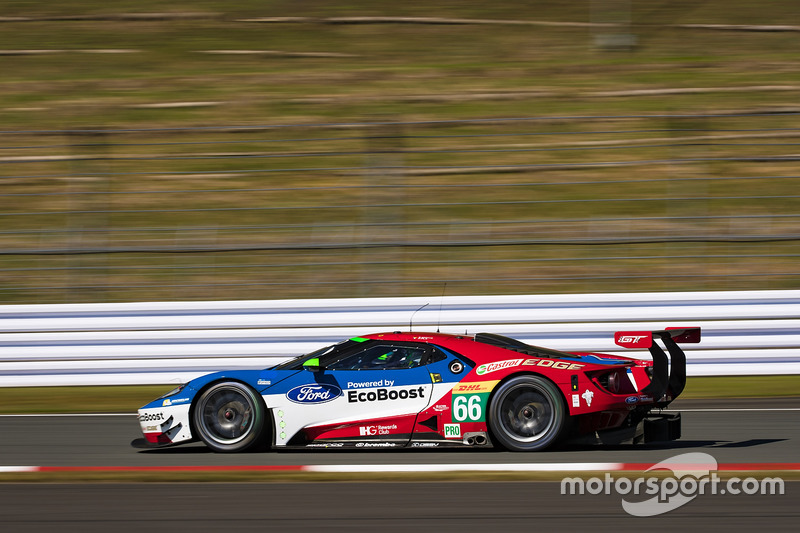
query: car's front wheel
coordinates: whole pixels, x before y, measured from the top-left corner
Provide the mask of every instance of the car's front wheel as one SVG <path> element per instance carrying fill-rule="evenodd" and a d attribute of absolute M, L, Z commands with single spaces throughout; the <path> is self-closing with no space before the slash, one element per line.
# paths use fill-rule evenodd
<path fill-rule="evenodd" d="M 535 451 L 542 450 L 556 443 L 564 432 L 566 415 L 566 409 L 559 390 L 550 381 L 538 376 L 524 375 L 514 377 L 500 385 L 493 395 L 489 409 L 489 426 L 495 439 L 506 448 L 513 451 Z"/>
<path fill-rule="evenodd" d="M 214 384 L 199 396 L 193 411 L 193 425 L 198 437 L 210 448 L 218 452 L 239 452 L 251 449 L 261 442 L 265 429 L 265 410 L 262 400 L 256 392 L 243 384 L 231 380 Z"/>

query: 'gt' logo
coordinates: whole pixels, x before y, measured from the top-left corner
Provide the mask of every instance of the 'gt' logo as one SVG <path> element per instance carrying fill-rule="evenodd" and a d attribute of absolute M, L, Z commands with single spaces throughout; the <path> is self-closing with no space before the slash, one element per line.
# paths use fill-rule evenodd
<path fill-rule="evenodd" d="M 647 336 L 641 335 L 643 336 L 622 336 L 619 338 L 619 342 L 626 343 L 636 343 L 640 341 L 642 339 L 646 337 Z"/>

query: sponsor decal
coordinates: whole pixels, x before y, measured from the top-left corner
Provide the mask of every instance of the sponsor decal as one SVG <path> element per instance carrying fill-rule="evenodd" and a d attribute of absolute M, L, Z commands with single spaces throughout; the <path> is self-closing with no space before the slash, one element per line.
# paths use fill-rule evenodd
<path fill-rule="evenodd" d="M 636 404 L 639 400 L 639 398 L 635 396 L 630 396 L 625 399 L 626 404 Z"/>
<path fill-rule="evenodd" d="M 460 383 L 455 386 L 452 391 L 453 394 L 476 393 L 490 392 L 500 381 L 483 381 L 485 382 Z"/>
<path fill-rule="evenodd" d="M 396 447 L 398 444 L 391 442 L 357 442 L 354 447 L 375 448 L 381 448 Z"/>
<path fill-rule="evenodd" d="M 313 448 L 340 448 L 344 446 L 344 443 L 340 442 L 331 442 L 329 443 L 313 443 L 306 445 L 306 447 Z"/>
<path fill-rule="evenodd" d="M 367 436 L 386 435 L 390 434 L 393 430 L 397 430 L 397 424 L 392 424 L 390 425 L 379 425 L 363 426 L 359 428 L 360 434 L 362 436 Z"/>
<path fill-rule="evenodd" d="M 438 404 L 433 406 L 433 410 L 437 412 L 442 412 L 448 410 L 449 410 L 449 406 L 444 404 Z"/>
<path fill-rule="evenodd" d="M 295 403 L 306 404 L 311 404 L 324 403 L 335 399 L 342 395 L 341 389 L 335 385 L 327 384 L 313 384 L 297 386 L 286 393 L 286 397 L 291 401 Z"/>
<path fill-rule="evenodd" d="M 360 382 L 348 382 L 347 389 L 371 388 L 384 387 L 390 387 L 394 385 L 395 381 L 387 379 L 385 380 L 370 381 Z"/>
<path fill-rule="evenodd" d="M 168 398 L 166 399 L 162 402 L 162 406 L 168 406 L 185 403 L 189 401 L 191 399 L 187 397 L 188 398 L 182 398 L 172 399 Z"/>
<path fill-rule="evenodd" d="M 580 395 L 578 394 L 572 394 L 572 406 L 575 407 L 580 407 Z"/>
<path fill-rule="evenodd" d="M 450 363 L 449 368 L 449 369 L 453 374 L 457 374 L 461 373 L 464 369 L 464 365 L 460 360 L 455 360 Z"/>
<path fill-rule="evenodd" d="M 403 400 L 408 399 L 425 398 L 424 391 L 424 387 L 421 386 L 417 388 L 405 389 L 394 389 L 390 390 L 385 388 L 380 388 L 375 391 L 364 392 L 348 391 L 347 398 L 349 403 L 384 401 Z"/>
<path fill-rule="evenodd" d="M 421 448 L 432 447 L 438 447 L 440 443 L 434 442 L 414 442 L 410 445 L 413 447 Z"/>
<path fill-rule="evenodd" d="M 443 381 L 441 374 L 437 373 L 432 373 L 430 374 L 432 383 L 439 383 Z"/>
<path fill-rule="evenodd" d="M 444 424 L 444 434 L 445 438 L 461 438 L 461 431 L 460 424 Z"/>
<path fill-rule="evenodd" d="M 638 397 L 640 401 L 645 402 L 650 402 L 654 401 L 654 398 L 650 396 L 645 395 L 641 395 Z"/>
<path fill-rule="evenodd" d="M 586 402 L 587 406 L 591 406 L 591 404 L 594 394 L 591 390 L 588 389 L 587 388 L 581 396 Z"/>
<path fill-rule="evenodd" d="M 271 381 L 269 380 L 260 379 L 257 381 L 257 385 L 260 385 L 267 386 L 271 385 Z"/>
<path fill-rule="evenodd" d="M 165 417 L 164 413 L 160 412 L 158 413 L 145 413 L 139 416 L 139 422 L 164 421 Z"/>
<path fill-rule="evenodd" d="M 512 360 L 508 360 L 484 364 L 479 366 L 475 372 L 479 375 L 484 375 L 493 372 L 516 366 L 520 365 L 523 361 L 523 359 L 516 359 Z"/>
<path fill-rule="evenodd" d="M 160 431 L 160 430 L 159 426 L 155 425 L 157 426 L 147 426 L 144 428 L 144 432 L 155 432 Z"/>
<path fill-rule="evenodd" d="M 540 359 L 529 359 L 523 362 L 523 366 L 534 366 L 545 367 L 564 370 L 576 370 L 585 366 L 584 364 L 572 363 L 548 359 Z"/>

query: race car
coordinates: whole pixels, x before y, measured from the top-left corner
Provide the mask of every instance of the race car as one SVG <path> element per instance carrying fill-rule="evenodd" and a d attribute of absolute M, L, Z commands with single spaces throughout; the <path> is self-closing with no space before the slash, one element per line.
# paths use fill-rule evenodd
<path fill-rule="evenodd" d="M 138 410 L 138 419 L 144 436 L 131 444 L 138 448 L 162 447 L 199 440 L 218 453 L 270 448 L 303 448 L 500 447 L 514 451 L 541 451 L 570 439 L 586 442 L 612 443 L 672 440 L 680 438 L 680 414 L 653 414 L 653 408 L 664 408 L 683 391 L 686 380 L 686 357 L 678 343 L 700 342 L 700 327 L 644 331 L 617 331 L 614 342 L 626 348 L 648 348 L 653 361 L 595 353 L 570 353 L 534 346 L 497 334 L 456 335 L 439 333 L 393 332 L 354 337 L 264 370 L 217 372 L 187 382 Z"/>

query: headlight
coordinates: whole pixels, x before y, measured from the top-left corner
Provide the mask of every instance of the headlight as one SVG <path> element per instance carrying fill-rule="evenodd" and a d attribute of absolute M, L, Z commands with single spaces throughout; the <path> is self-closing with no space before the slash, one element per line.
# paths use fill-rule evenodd
<path fill-rule="evenodd" d="M 182 384 L 177 387 L 163 395 L 158 398 L 157 399 L 157 400 L 169 397 L 177 394 L 181 392 L 187 385 L 188 384 Z"/>

